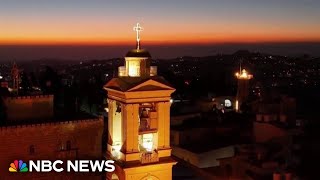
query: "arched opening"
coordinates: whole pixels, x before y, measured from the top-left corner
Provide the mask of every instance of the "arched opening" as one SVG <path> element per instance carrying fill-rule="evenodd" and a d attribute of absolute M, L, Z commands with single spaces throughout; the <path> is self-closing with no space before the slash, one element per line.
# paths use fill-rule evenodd
<path fill-rule="evenodd" d="M 112 174 L 111 180 L 119 180 L 119 178 L 116 174 Z"/>
<path fill-rule="evenodd" d="M 150 175 L 147 176 L 142 178 L 141 180 L 160 180 L 160 179 L 154 176 Z"/>
<path fill-rule="evenodd" d="M 232 107 L 232 103 L 229 99 L 225 99 L 224 104 L 225 107 L 228 108 Z"/>

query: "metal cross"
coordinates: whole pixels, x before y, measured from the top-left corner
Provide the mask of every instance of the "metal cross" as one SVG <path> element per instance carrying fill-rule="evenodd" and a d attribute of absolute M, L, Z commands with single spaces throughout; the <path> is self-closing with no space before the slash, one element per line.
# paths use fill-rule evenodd
<path fill-rule="evenodd" d="M 137 35 L 136 33 L 137 47 L 135 48 L 140 49 L 140 33 L 143 29 L 138 22 L 135 27 L 134 26 L 133 30 L 136 31 Z"/>

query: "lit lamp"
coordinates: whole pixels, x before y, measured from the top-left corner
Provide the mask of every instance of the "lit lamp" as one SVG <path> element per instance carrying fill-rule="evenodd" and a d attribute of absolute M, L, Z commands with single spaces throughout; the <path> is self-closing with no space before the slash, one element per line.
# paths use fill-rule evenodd
<path fill-rule="evenodd" d="M 149 141 L 143 143 L 143 147 L 149 152 L 151 152 L 152 151 L 153 143 L 151 140 L 147 140 Z"/>
<path fill-rule="evenodd" d="M 143 140 L 142 145 L 145 150 L 149 152 L 151 152 L 153 149 L 153 134 L 144 134 L 143 136 Z"/>
<path fill-rule="evenodd" d="M 116 142 L 115 145 L 112 146 L 112 156 L 116 158 L 116 159 L 120 159 L 120 153 L 121 147 L 120 142 Z"/>
<path fill-rule="evenodd" d="M 235 110 L 238 111 L 239 111 L 239 101 L 237 99 L 235 105 Z"/>

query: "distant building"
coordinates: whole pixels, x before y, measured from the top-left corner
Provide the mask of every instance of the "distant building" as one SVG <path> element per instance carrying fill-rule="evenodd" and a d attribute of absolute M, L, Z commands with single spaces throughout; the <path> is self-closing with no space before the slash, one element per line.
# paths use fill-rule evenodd
<path fill-rule="evenodd" d="M 295 98 L 284 95 L 279 95 L 281 96 L 268 96 L 254 102 L 252 102 L 252 110 L 256 115 L 256 120 L 259 122 L 280 122 L 287 125 L 296 125 L 296 100 Z"/>

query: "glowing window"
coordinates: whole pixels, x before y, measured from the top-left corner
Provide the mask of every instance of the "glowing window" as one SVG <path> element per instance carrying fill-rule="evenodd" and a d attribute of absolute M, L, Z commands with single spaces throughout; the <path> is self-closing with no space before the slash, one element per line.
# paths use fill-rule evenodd
<path fill-rule="evenodd" d="M 224 106 L 227 107 L 231 107 L 232 105 L 231 101 L 228 99 L 226 99 L 224 103 Z"/>
<path fill-rule="evenodd" d="M 139 61 L 129 61 L 128 63 L 129 67 L 128 72 L 129 70 L 128 75 L 131 76 L 140 76 L 140 65 Z"/>
<path fill-rule="evenodd" d="M 144 149 L 145 147 L 145 150 L 150 151 L 152 151 L 153 147 L 153 134 L 143 134 L 142 137 L 142 145 Z"/>

